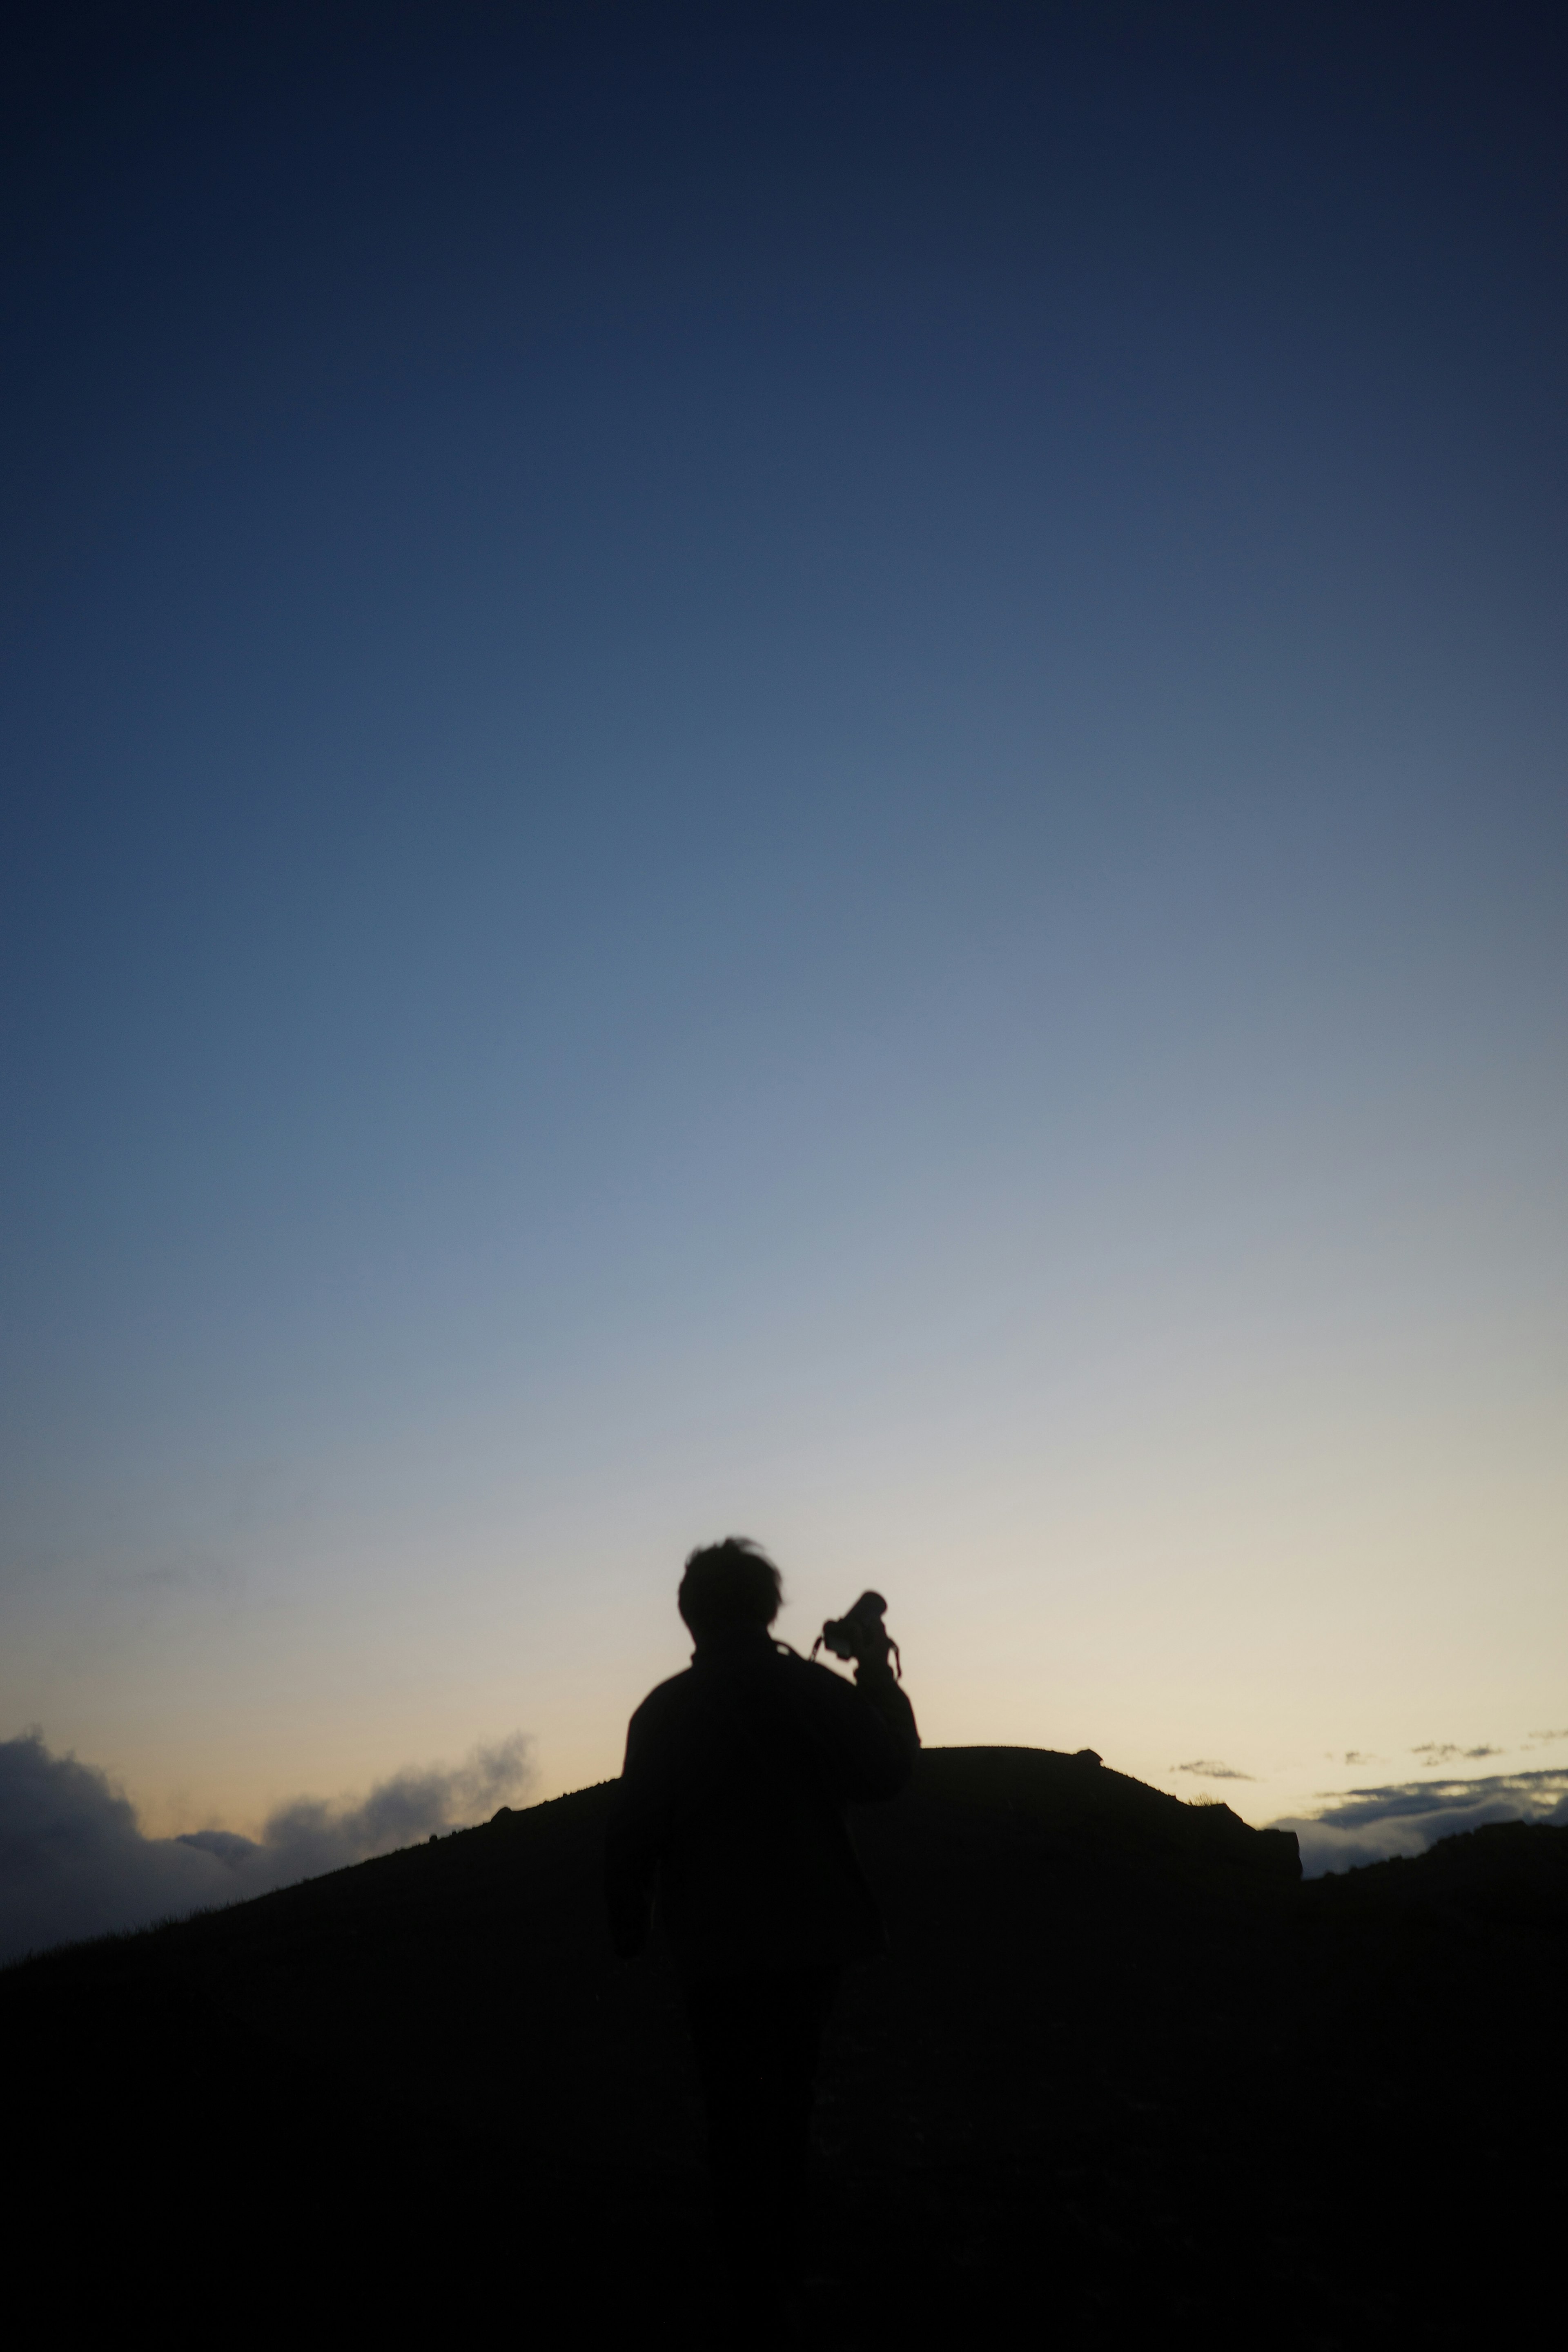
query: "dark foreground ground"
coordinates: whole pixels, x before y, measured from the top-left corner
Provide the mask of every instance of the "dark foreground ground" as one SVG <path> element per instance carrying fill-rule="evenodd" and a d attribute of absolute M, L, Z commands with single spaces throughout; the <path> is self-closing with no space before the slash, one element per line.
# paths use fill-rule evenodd
<path fill-rule="evenodd" d="M 820 2271 L 805 2341 L 871 2352 L 900 2345 L 1390 2347 L 1516 2334 L 1554 2341 L 1563 2313 L 1562 2215 L 1568 2156 L 1563 1993 L 1568 1945 L 1568 1832 L 1517 1825 L 1450 1841 L 1425 1858 L 1301 1885 L 1291 1843 L 1077 1759 L 1027 1749 L 929 1750 L 906 1797 L 858 1817 L 858 1836 L 889 1919 L 894 1955 L 850 1980 L 830 2034 L 821 2099 Z M 617 1966 L 601 1926 L 597 1851 L 609 1789 L 598 1788 L 184 1925 L 56 1954 L 0 1975 L 14 2246 L 9 2278 L 43 2284 L 57 2339 L 115 2315 L 117 2334 L 264 2333 L 306 2341 L 489 2336 L 542 2344 L 710 2344 L 716 2326 L 698 2126 L 673 1983 L 660 1960 Z"/>

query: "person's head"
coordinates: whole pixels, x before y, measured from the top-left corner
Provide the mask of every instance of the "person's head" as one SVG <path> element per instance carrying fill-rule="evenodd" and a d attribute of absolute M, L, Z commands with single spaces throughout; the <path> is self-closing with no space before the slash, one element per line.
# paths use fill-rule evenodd
<path fill-rule="evenodd" d="M 773 1622 L 783 1597 L 780 1571 L 755 1543 L 745 1538 L 729 1537 L 718 1543 L 695 1549 L 688 1558 L 678 1595 L 679 1612 L 696 1641 L 747 1628 L 764 1632 Z"/>

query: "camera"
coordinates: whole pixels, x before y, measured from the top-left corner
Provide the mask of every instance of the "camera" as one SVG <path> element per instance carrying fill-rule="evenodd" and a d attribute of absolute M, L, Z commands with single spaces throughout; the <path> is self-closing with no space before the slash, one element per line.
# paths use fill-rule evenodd
<path fill-rule="evenodd" d="M 812 1646 L 812 1659 L 824 1645 L 836 1656 L 845 1660 L 881 1662 L 890 1649 L 901 1681 L 901 1660 L 897 1644 L 887 1635 L 882 1622 L 888 1603 L 883 1596 L 870 1590 L 863 1593 L 841 1619 L 827 1621 Z"/>

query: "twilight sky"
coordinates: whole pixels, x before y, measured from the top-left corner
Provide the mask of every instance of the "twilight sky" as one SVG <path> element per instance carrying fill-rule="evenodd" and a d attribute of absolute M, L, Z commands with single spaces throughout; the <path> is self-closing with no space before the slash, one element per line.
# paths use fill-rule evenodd
<path fill-rule="evenodd" d="M 330 1798 L 527 1734 L 538 1795 L 613 1774 L 632 1706 L 688 1654 L 672 1590 L 689 1546 L 734 1528 L 777 1554 L 797 1648 L 868 1582 L 884 1591 L 927 1741 L 1093 1746 L 1122 1770 L 1267 1821 L 1358 1790 L 1568 1767 L 1565 670 L 1568 349 L 1563 17 L 1554 5 L 755 5 L 47 7 L 5 75 L 4 1094 L 0 1727 L 109 1771 L 154 1832 L 256 1827 L 303 1791 Z"/>

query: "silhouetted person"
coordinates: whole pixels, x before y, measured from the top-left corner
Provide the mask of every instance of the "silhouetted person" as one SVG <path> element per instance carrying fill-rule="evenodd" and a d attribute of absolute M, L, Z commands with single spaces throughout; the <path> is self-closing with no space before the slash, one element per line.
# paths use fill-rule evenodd
<path fill-rule="evenodd" d="M 679 1972 L 707 2115 L 716 2223 L 735 2294 L 759 2316 L 754 2339 L 763 2342 L 782 2290 L 792 2283 L 805 2203 L 814 2078 L 825 2026 L 842 1970 L 885 1949 L 885 1929 L 848 1836 L 846 1805 L 893 1797 L 909 1780 L 920 1742 L 911 1709 L 889 1666 L 879 1622 L 860 1641 L 855 1684 L 776 1643 L 769 1632 L 782 1598 L 778 1569 L 748 1539 L 733 1538 L 689 1555 L 677 1602 L 695 1642 L 691 1667 L 657 1687 L 633 1716 L 605 1860 L 612 1939 L 624 1958 L 642 1951 L 655 1918 Z"/>

